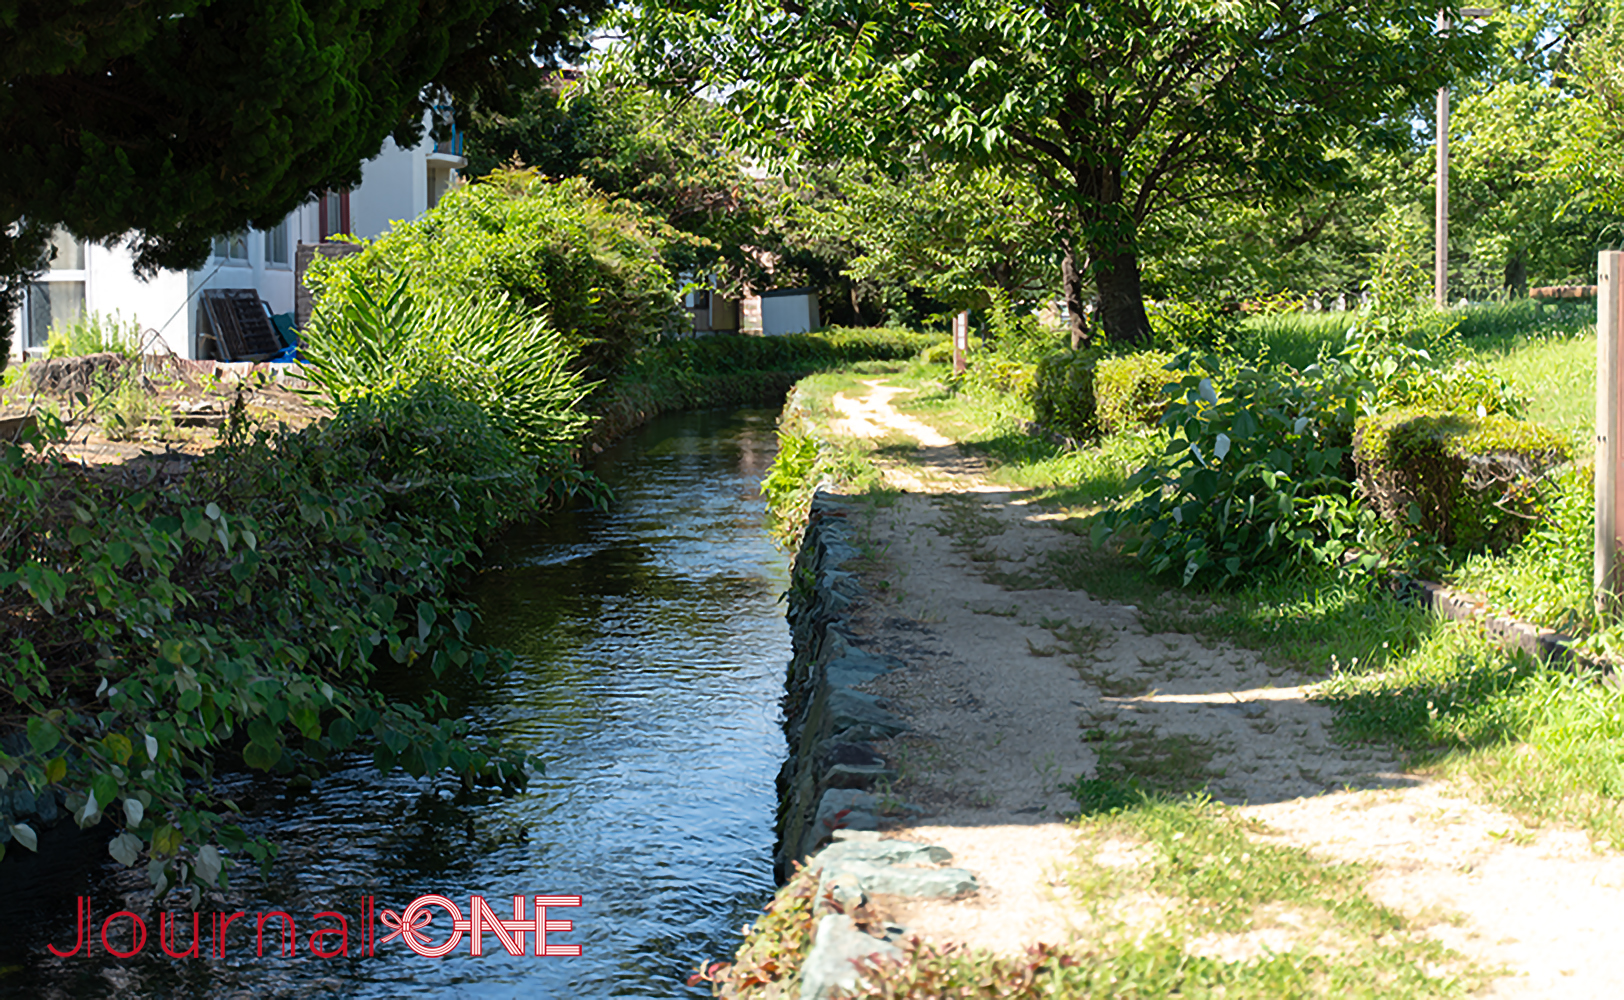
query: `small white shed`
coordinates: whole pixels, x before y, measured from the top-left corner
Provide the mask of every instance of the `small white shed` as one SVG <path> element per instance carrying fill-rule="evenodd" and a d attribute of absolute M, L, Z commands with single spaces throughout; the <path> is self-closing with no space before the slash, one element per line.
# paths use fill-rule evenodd
<path fill-rule="evenodd" d="M 762 333 L 768 336 L 810 332 L 821 326 L 816 292 L 808 288 L 792 288 L 761 292 L 760 298 Z"/>

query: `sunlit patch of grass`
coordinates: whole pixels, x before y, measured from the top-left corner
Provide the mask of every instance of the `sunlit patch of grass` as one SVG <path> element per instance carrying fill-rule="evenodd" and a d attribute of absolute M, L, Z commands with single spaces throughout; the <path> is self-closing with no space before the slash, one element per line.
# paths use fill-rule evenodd
<path fill-rule="evenodd" d="M 1529 400 L 1527 418 L 1553 427 L 1569 435 L 1577 455 L 1590 454 L 1594 444 L 1596 351 L 1597 345 L 1595 330 L 1592 325 L 1583 332 L 1568 336 L 1547 336 L 1501 346 L 1492 342 L 1474 351 L 1495 373 L 1511 381 Z"/>
<path fill-rule="evenodd" d="M 1426 609 L 1396 601 L 1382 579 L 1342 575 L 1329 570 L 1261 577 L 1249 587 L 1216 591 L 1180 588 L 1148 573 L 1144 567 L 1111 549 L 1096 549 L 1088 539 L 1088 519 L 1080 516 L 1065 523 L 1079 540 L 1051 552 L 1047 559 L 1057 581 L 1067 588 L 1084 591 L 1093 597 L 1137 606 L 1149 631 L 1185 631 L 1228 640 L 1261 652 L 1269 663 L 1318 675 L 1330 669 L 1334 657 L 1372 662 L 1413 649 L 1435 626 L 1437 618 Z"/>
<path fill-rule="evenodd" d="M 1383 741 L 1409 749 L 1416 764 L 1468 781 L 1482 796 L 1534 822 L 1557 821 L 1575 824 L 1610 845 L 1624 845 L 1624 692 L 1587 672 L 1572 673 L 1538 664 L 1524 654 L 1506 656 L 1474 623 L 1453 623 L 1439 628 L 1411 652 L 1374 664 L 1349 664 L 1317 689 L 1315 697 L 1336 707 L 1339 727 L 1346 738 Z"/>

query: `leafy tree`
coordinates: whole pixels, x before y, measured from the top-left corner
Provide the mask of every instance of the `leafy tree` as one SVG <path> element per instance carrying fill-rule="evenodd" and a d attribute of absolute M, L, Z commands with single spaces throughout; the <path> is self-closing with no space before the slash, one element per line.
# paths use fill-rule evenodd
<path fill-rule="evenodd" d="M 986 308 L 994 299 L 1026 305 L 1047 295 L 1054 278 L 1053 227 L 1034 188 L 1025 178 L 991 166 L 964 172 L 928 167 L 895 178 L 849 165 L 835 175 L 836 196 L 804 201 L 795 220 L 814 233 L 847 241 L 860 251 L 849 263 L 847 273 L 856 280 L 893 277 L 955 308 Z"/>
<path fill-rule="evenodd" d="M 1461 70 L 1477 65 L 1482 47 L 1472 28 L 1435 33 L 1436 6 L 1395 0 L 1243 4 L 1190 0 L 1125 0 L 1017 5 L 995 0 L 926 3 L 643 0 L 626 23 L 629 44 L 615 57 L 628 69 L 669 87 L 714 88 L 762 145 L 765 129 L 804 149 L 889 156 L 902 152 L 969 163 L 997 163 L 1029 172 L 1051 210 L 1064 254 L 1063 276 L 1077 340 L 1083 339 L 1083 282 L 1093 277 L 1106 338 L 1140 342 L 1150 334 L 1141 292 L 1139 230 L 1156 212 L 1225 195 L 1306 187 L 1338 172 L 1322 153 L 1329 141 L 1385 121 L 1404 124 L 1413 105 Z"/>
<path fill-rule="evenodd" d="M 765 273 L 759 247 L 775 185 L 751 177 L 725 140 L 725 122 L 717 109 L 702 100 L 673 100 L 651 90 L 633 87 L 591 89 L 554 79 L 524 92 L 511 114 L 487 109 L 471 116 L 467 136 L 471 172 L 483 176 L 514 157 L 548 177 L 583 177 L 605 195 L 637 202 L 669 226 L 665 258 L 674 271 L 709 277 L 721 291 L 737 293 L 745 283 L 760 283 Z"/>
<path fill-rule="evenodd" d="M 665 223 L 662 254 L 671 272 L 705 278 L 724 294 L 743 294 L 747 288 L 810 287 L 818 290 L 826 321 L 858 325 L 885 320 L 914 321 L 941 304 L 926 301 L 886 274 L 848 274 L 851 263 L 864 252 L 841 227 L 808 227 L 807 218 L 847 202 L 849 165 L 839 164 L 802 171 L 791 182 L 750 168 L 733 148 L 724 111 L 702 99 L 670 98 L 643 86 L 595 86 L 555 79 L 524 93 L 513 113 L 479 112 L 472 116 L 468 131 L 470 170 L 480 176 L 515 158 L 546 177 L 580 177 L 611 198 L 631 201 Z"/>
<path fill-rule="evenodd" d="M 0 277 L 0 300 L 15 293 L 44 250 L 41 228 L 60 225 L 91 241 L 130 240 L 141 269 L 194 266 L 204 259 L 211 237 L 243 226 L 272 226 L 316 190 L 358 183 L 361 163 L 376 154 L 386 136 L 415 143 L 429 104 L 443 91 L 467 105 L 501 100 L 508 87 L 534 77 L 540 64 L 563 54 L 604 0 L 156 0 L 145 4 L 115 0 L 3 0 L 0 6 L 0 131 L 7 139 L 7 155 L 0 158 L 0 259 L 13 267 Z"/>

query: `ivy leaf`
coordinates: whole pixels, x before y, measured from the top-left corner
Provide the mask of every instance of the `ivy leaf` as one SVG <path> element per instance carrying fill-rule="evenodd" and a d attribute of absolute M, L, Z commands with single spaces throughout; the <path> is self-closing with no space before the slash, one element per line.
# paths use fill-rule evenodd
<path fill-rule="evenodd" d="M 121 765 L 126 765 L 133 753 L 133 748 L 129 738 L 116 732 L 103 737 L 102 744 L 109 756 L 117 763 Z"/>
<path fill-rule="evenodd" d="M 77 824 L 81 829 L 87 829 L 99 823 L 102 817 L 101 808 L 96 796 L 93 791 L 88 794 L 84 803 L 79 809 L 75 811 L 74 817 Z"/>
<path fill-rule="evenodd" d="M 140 801 L 132 796 L 126 796 L 123 803 L 127 824 L 133 827 L 140 825 L 144 817 L 144 807 Z"/>
<path fill-rule="evenodd" d="M 36 754 L 43 755 L 56 747 L 61 739 L 61 731 L 51 722 L 42 718 L 34 717 L 27 720 L 27 736 L 31 747 Z"/>
<path fill-rule="evenodd" d="M 137 863 L 142 845 L 140 838 L 126 831 L 113 839 L 109 844 L 108 849 L 111 856 L 127 867 L 132 867 Z"/>
<path fill-rule="evenodd" d="M 114 801 L 118 794 L 119 782 L 113 775 L 106 773 L 99 773 L 91 780 L 91 790 L 97 803 L 110 804 Z"/>
<path fill-rule="evenodd" d="M 248 743 L 243 750 L 243 760 L 249 766 L 258 770 L 269 771 L 279 761 L 282 754 L 282 748 L 278 745 L 268 745 L 257 741 Z"/>
<path fill-rule="evenodd" d="M 197 853 L 194 865 L 197 877 L 204 883 L 211 886 L 217 884 L 223 867 L 223 863 L 217 847 L 211 844 L 203 847 Z"/>
<path fill-rule="evenodd" d="M 354 740 L 356 736 L 356 728 L 353 722 L 347 718 L 339 717 L 328 726 L 328 737 L 336 748 L 341 749 L 348 747 Z"/>
<path fill-rule="evenodd" d="M 318 714 L 315 708 L 308 703 L 302 703 L 293 708 L 290 712 L 290 717 L 294 724 L 301 734 L 310 739 L 318 738 L 321 733 Z"/>
<path fill-rule="evenodd" d="M 154 854 L 165 855 L 172 854 L 178 847 L 182 839 L 182 834 L 180 830 L 172 825 L 166 824 L 155 831 L 152 840 Z"/>

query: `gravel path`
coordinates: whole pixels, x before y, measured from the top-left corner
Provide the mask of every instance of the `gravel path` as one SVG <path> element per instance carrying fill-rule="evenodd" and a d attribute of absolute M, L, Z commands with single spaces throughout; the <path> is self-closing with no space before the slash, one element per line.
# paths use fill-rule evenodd
<path fill-rule="evenodd" d="M 978 464 L 891 407 L 896 390 L 875 380 L 864 400 L 837 399 L 836 432 L 864 438 L 903 432 L 923 441 L 913 462 L 885 470 L 891 484 L 909 491 L 889 505 L 873 504 L 855 518 L 876 558 L 866 583 L 874 596 L 855 623 L 866 648 L 900 657 L 910 665 L 871 684 L 915 730 L 880 747 L 902 773 L 891 794 L 914 809 L 895 835 L 948 847 L 956 865 L 976 871 L 983 891 L 961 902 L 895 902 L 894 919 L 924 937 L 1013 953 L 1036 941 L 1059 944 L 1086 938 L 1090 922 L 1062 881 L 1080 843 L 1067 785 L 1095 770 L 1101 737 L 1124 740 L 1129 752 L 1184 760 L 1197 786 L 1255 818 L 1269 837 L 1371 867 L 1370 893 L 1440 941 L 1486 968 L 1505 971 L 1480 995 L 1500 997 L 1624 997 L 1624 964 L 1610 960 L 1604 937 L 1624 920 L 1624 857 L 1595 851 L 1581 833 L 1556 829 L 1532 831 L 1510 816 L 1471 802 L 1458 790 L 1403 771 L 1398 759 L 1377 747 L 1342 745 L 1331 736 L 1331 710 L 1308 700 L 1301 678 L 1272 669 L 1256 653 L 1202 637 L 1147 631 L 1137 610 L 1043 583 L 1046 554 L 1080 542 L 1020 496 L 987 485 Z M 1228 958 L 1295 944 L 1276 933 L 1214 945 Z"/>

